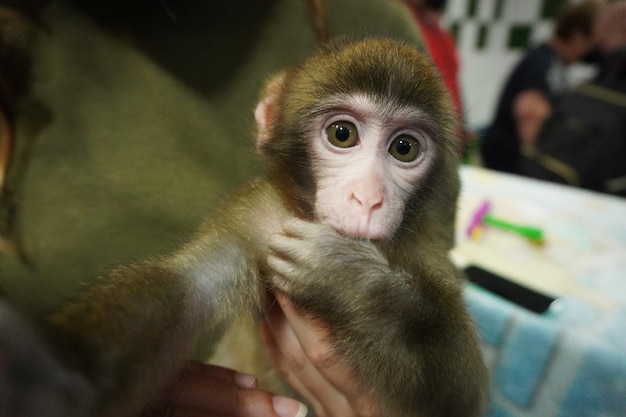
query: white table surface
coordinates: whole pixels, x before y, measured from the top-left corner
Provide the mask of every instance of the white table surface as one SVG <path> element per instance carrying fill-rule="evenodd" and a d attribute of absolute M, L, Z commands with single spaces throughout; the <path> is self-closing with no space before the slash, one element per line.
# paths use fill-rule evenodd
<path fill-rule="evenodd" d="M 457 212 L 457 243 L 452 255 L 459 266 L 474 264 L 484 267 L 523 285 L 557 298 L 548 311 L 542 314 L 534 313 L 474 285 L 468 285 L 466 300 L 482 336 L 486 361 L 492 374 L 492 407 L 487 415 L 497 417 L 626 417 L 626 199 L 586 191 L 578 189 L 473 167 L 463 166 L 461 172 L 463 185 Z M 517 234 L 486 226 L 481 237 L 473 240 L 465 233 L 471 218 L 481 202 L 490 200 L 492 215 L 509 221 L 541 228 L 545 235 L 545 245 L 537 246 Z"/>

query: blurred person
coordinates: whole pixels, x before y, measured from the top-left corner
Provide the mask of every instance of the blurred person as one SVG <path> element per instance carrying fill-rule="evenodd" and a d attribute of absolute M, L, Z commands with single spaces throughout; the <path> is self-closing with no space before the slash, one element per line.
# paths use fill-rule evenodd
<path fill-rule="evenodd" d="M 567 6 L 558 14 L 552 36 L 550 40 L 535 47 L 526 54 L 512 71 L 502 90 L 493 120 L 486 132 L 481 144 L 481 154 L 485 167 L 496 170 L 513 173 L 519 173 L 519 162 L 522 149 L 531 145 L 543 121 L 547 117 L 556 101 L 567 89 L 566 67 L 584 58 L 592 50 L 592 26 L 595 15 L 600 6 L 599 1 L 586 1 L 579 4 Z"/>
<path fill-rule="evenodd" d="M 599 72 L 591 82 L 584 83 L 565 94 L 555 106 L 553 111 L 540 128 L 536 142 L 527 151 L 522 166 L 522 174 L 542 179 L 578 186 L 596 191 L 626 196 L 626 24 L 626 0 L 609 2 L 598 14 L 593 27 L 593 37 L 597 50 Z"/>

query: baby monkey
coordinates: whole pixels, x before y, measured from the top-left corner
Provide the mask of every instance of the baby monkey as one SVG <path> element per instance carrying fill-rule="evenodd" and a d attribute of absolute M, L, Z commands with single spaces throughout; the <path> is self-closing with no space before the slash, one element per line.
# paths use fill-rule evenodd
<path fill-rule="evenodd" d="M 459 185 L 455 139 L 455 118 L 448 94 L 428 59 L 411 47 L 393 40 L 372 40 L 330 43 L 295 67 L 272 79 L 254 113 L 258 127 L 258 149 L 267 162 L 267 173 L 228 197 L 192 239 L 173 254 L 115 269 L 47 319 L 50 326 L 74 352 L 83 352 L 74 362 L 98 390 L 98 416 L 136 416 L 191 356 L 200 339 L 217 343 L 229 325 L 242 316 L 254 314 L 265 305 L 267 291 L 275 288 L 286 294 L 298 310 L 319 320 L 328 327 L 333 351 L 351 369 L 368 394 L 376 400 L 380 417 L 480 416 L 485 399 L 486 375 L 474 327 L 465 309 L 462 295 L 463 283 L 448 256 L 453 236 L 454 214 Z"/>

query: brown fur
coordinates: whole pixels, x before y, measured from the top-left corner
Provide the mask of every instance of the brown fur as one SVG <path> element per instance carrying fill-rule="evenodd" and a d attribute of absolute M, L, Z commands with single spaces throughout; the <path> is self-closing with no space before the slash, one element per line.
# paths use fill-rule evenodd
<path fill-rule="evenodd" d="M 332 44 L 289 72 L 268 90 L 270 107 L 258 113 L 263 118 L 271 118 L 261 125 L 261 150 L 268 163 L 268 176 L 252 182 L 228 198 L 190 243 L 172 255 L 118 269 L 89 288 L 80 298 L 69 302 L 48 320 L 56 333 L 87 352 L 87 372 L 101 392 L 99 410 L 105 415 L 134 415 L 192 354 L 196 342 L 208 332 L 214 344 L 237 317 L 251 317 L 262 307 L 266 288 L 276 286 L 289 295 L 296 307 L 330 326 L 332 350 L 354 370 L 366 393 L 373 395 L 383 416 L 479 416 L 484 405 L 486 376 L 473 324 L 464 309 L 461 280 L 447 255 L 453 232 L 458 180 L 453 132 L 453 112 L 442 85 L 426 57 L 407 46 L 388 40 L 368 40 L 360 43 Z M 314 221 L 315 184 L 309 143 L 311 115 L 324 110 L 330 96 L 362 93 L 393 108 L 394 103 L 418 107 L 426 116 L 419 122 L 435 143 L 434 161 L 407 204 L 402 225 L 391 239 L 376 242 L 346 237 L 323 225 L 310 224 L 302 241 L 313 254 L 309 257 L 279 253 L 268 239 L 282 233 L 281 222 L 292 216 Z M 295 267 L 292 274 L 278 275 L 270 265 L 268 256 L 285 256 Z"/>

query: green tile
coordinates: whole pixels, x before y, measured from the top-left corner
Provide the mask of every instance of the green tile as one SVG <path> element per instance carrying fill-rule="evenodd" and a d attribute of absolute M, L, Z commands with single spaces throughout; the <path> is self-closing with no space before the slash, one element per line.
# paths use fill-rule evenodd
<path fill-rule="evenodd" d="M 529 24 L 513 25 L 509 30 L 509 35 L 507 45 L 509 49 L 526 49 L 528 46 L 530 38 L 532 32 L 532 28 Z"/>
<path fill-rule="evenodd" d="M 476 17 L 477 13 L 478 5 L 478 0 L 469 0 L 467 4 L 467 17 L 471 18 Z"/>
<path fill-rule="evenodd" d="M 547 19 L 554 18 L 557 14 L 560 9 L 565 6 L 569 2 L 566 0 L 543 0 L 542 2 L 540 16 L 543 19 Z"/>
<path fill-rule="evenodd" d="M 486 48 L 487 44 L 488 36 L 489 32 L 489 28 L 487 24 L 483 24 L 479 26 L 476 43 L 476 49 L 478 50 L 482 50 Z"/>
<path fill-rule="evenodd" d="M 504 0 L 496 0 L 494 4 L 493 17 L 495 19 L 501 19 L 503 15 L 504 4 Z"/>
<path fill-rule="evenodd" d="M 461 23 L 458 21 L 454 21 L 456 22 L 451 23 L 448 29 L 456 44 L 458 45 L 460 41 L 461 29 Z"/>

